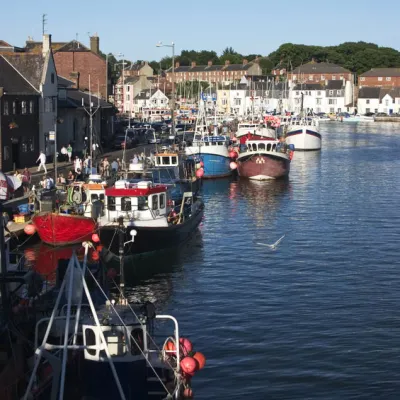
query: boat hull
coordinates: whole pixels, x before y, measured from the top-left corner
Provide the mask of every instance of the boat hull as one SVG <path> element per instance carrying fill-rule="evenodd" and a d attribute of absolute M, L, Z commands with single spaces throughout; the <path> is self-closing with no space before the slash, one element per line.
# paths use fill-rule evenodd
<path fill-rule="evenodd" d="M 33 217 L 32 221 L 41 240 L 45 243 L 55 246 L 61 246 L 79 243 L 86 240 L 90 239 L 97 226 L 96 221 L 92 218 L 82 216 L 47 212 L 38 214 Z"/>
<path fill-rule="evenodd" d="M 266 180 L 284 178 L 288 176 L 290 169 L 290 159 L 285 157 L 281 157 L 271 154 L 265 153 L 251 153 L 253 154 L 240 157 L 237 161 L 237 166 L 239 177 L 248 178 L 254 180 Z"/>
<path fill-rule="evenodd" d="M 193 215 L 183 223 L 166 227 L 156 227 L 128 226 L 124 234 L 124 242 L 129 242 L 132 238 L 130 233 L 133 229 L 137 232 L 133 243 L 127 244 L 124 248 L 125 255 L 134 255 L 162 250 L 175 247 L 189 239 L 200 223 L 203 217 L 205 205 L 201 204 Z M 117 225 L 107 225 L 100 227 L 100 240 L 102 245 L 110 250 L 115 255 L 119 255 L 119 237 L 116 233 Z"/>
<path fill-rule="evenodd" d="M 305 151 L 310 150 L 321 150 L 321 136 L 319 132 L 315 128 L 310 126 L 306 126 L 302 127 L 297 126 L 292 129 L 289 128 L 286 137 L 286 143 L 294 145 L 295 150 L 301 150 Z"/>

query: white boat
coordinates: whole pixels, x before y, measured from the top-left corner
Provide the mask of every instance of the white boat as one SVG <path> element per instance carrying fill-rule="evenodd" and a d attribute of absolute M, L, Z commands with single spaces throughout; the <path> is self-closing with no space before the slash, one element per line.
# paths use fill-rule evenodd
<path fill-rule="evenodd" d="M 304 117 L 302 118 L 292 118 L 290 122 L 288 123 L 286 131 L 286 143 L 290 145 L 291 144 L 295 145 L 295 150 L 321 150 L 321 135 L 319 132 L 319 125 L 318 120 L 310 117 Z"/>
<path fill-rule="evenodd" d="M 252 138 L 275 138 L 276 136 L 275 130 L 267 126 L 263 121 L 259 122 L 253 122 L 243 122 L 238 124 L 238 128 L 236 133 L 236 137 L 240 140 L 240 138 L 244 136 L 248 136 Z"/>

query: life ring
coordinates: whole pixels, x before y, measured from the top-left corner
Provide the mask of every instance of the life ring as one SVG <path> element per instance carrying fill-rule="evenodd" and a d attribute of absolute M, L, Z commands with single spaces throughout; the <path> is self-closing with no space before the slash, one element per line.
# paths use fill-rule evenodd
<path fill-rule="evenodd" d="M 82 196 L 81 192 L 77 191 L 73 193 L 72 198 L 73 202 L 76 204 L 81 204 L 82 200 Z"/>

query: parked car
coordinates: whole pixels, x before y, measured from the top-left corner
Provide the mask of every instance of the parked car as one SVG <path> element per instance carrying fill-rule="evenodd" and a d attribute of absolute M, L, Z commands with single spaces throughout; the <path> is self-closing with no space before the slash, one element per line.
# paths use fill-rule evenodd
<path fill-rule="evenodd" d="M 377 117 L 384 117 L 388 116 L 388 114 L 383 112 L 378 112 L 378 113 L 374 115 Z"/>

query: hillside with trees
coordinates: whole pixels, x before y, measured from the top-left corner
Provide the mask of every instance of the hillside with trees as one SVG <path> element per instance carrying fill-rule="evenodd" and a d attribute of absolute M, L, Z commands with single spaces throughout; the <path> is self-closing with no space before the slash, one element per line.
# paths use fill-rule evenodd
<path fill-rule="evenodd" d="M 242 63 L 243 58 L 252 62 L 258 55 L 263 74 L 269 74 L 274 67 L 279 66 L 290 70 L 313 60 L 320 62 L 331 62 L 342 66 L 358 74 L 364 73 L 372 68 L 385 67 L 400 67 L 400 52 L 392 48 L 386 47 L 380 47 L 376 44 L 363 42 L 346 42 L 336 46 L 318 46 L 287 43 L 281 45 L 278 49 L 267 56 L 259 54 L 241 54 L 235 51 L 232 47 L 227 47 L 219 56 L 215 51 L 201 50 L 203 51 L 187 50 L 183 50 L 180 55 L 176 57 L 176 61 L 180 61 L 180 65 L 189 66 L 193 61 L 200 65 L 205 65 L 209 60 L 216 64 L 224 64 L 227 59 L 232 63 Z M 170 57 L 165 57 L 158 61 L 153 61 L 150 63 L 156 73 L 161 69 L 164 70 L 170 68 L 172 61 Z"/>

